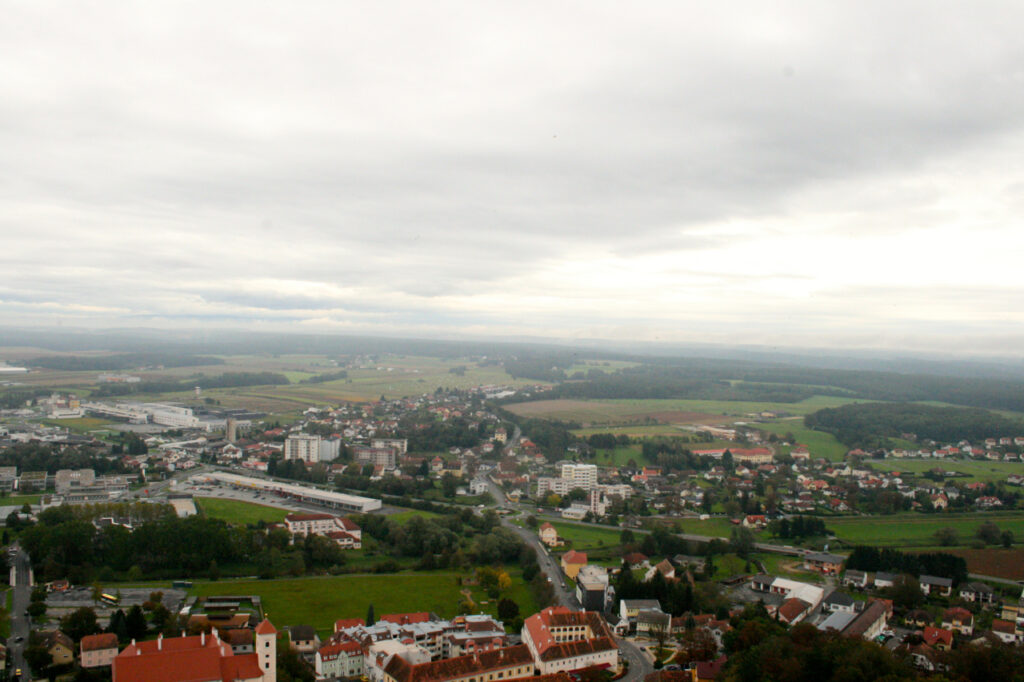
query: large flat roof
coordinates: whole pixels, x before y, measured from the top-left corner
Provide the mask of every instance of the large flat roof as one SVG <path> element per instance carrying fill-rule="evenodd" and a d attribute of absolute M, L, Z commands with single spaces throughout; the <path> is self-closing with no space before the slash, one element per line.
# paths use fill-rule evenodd
<path fill-rule="evenodd" d="M 334 506 L 366 512 L 381 509 L 382 504 L 379 499 L 357 496 L 310 487 L 286 483 L 271 479 L 256 478 L 221 472 L 214 472 L 207 475 L 212 479 L 238 486 L 283 493 L 295 497 Z"/>

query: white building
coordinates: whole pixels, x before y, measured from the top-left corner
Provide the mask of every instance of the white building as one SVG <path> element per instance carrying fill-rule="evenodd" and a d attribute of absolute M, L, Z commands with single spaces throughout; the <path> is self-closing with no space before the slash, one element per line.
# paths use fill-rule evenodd
<path fill-rule="evenodd" d="M 566 607 L 549 607 L 525 619 L 521 637 L 532 655 L 538 672 L 542 675 L 559 672 L 568 672 L 594 666 L 613 669 L 618 667 L 618 648 L 607 625 L 598 613 L 590 611 L 575 612 Z"/>
<path fill-rule="evenodd" d="M 300 433 L 298 434 L 292 434 L 287 437 L 284 448 L 284 456 L 285 460 L 299 460 L 310 463 L 315 463 L 320 461 L 320 447 L 322 439 L 319 435 Z"/>

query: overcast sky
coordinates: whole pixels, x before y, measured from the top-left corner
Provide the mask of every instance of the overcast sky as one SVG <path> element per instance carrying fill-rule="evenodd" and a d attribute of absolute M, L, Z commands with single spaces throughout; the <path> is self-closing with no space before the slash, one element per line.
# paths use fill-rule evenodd
<path fill-rule="evenodd" d="M 243 327 L 362 334 L 630 339 L 1018 352 L 1024 345 L 1024 3 L 944 2 L 659 3 L 539 2 L 60 2 L 0 0 L 0 322 L 11 325 Z"/>

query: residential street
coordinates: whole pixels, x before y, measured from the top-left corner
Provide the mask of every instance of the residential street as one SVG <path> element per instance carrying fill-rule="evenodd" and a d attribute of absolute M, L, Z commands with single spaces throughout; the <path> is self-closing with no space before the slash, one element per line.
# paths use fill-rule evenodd
<path fill-rule="evenodd" d="M 31 587 L 30 582 L 30 564 L 28 554 L 19 548 L 16 555 L 9 558 L 13 581 L 12 590 L 11 629 L 8 641 L 8 655 L 10 659 L 10 670 L 13 678 L 13 672 L 18 669 L 27 673 L 27 668 L 23 656 L 24 649 L 27 644 L 30 626 L 29 621 L 25 614 L 30 602 Z"/>

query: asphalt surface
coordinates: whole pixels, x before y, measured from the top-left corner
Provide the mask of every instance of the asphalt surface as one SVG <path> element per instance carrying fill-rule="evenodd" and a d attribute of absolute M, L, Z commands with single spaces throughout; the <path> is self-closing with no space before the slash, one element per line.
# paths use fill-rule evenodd
<path fill-rule="evenodd" d="M 16 555 L 9 556 L 9 563 L 14 569 L 14 584 L 12 588 L 12 604 L 10 636 L 8 640 L 8 656 L 10 663 L 11 679 L 15 679 L 13 671 L 20 669 L 27 675 L 28 668 L 23 657 L 25 648 L 27 644 L 31 623 L 25 613 L 30 601 L 31 588 L 30 582 L 30 566 L 29 555 L 18 547 Z"/>

